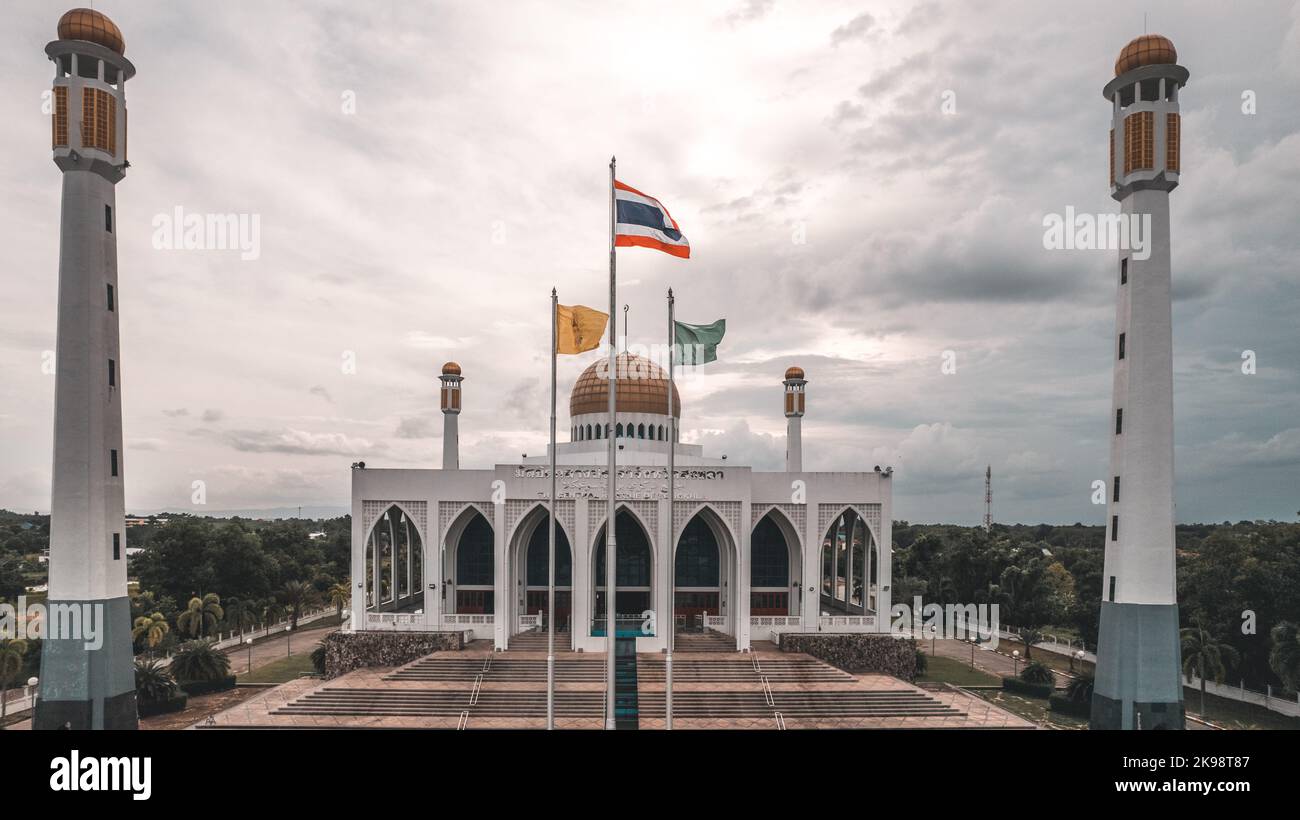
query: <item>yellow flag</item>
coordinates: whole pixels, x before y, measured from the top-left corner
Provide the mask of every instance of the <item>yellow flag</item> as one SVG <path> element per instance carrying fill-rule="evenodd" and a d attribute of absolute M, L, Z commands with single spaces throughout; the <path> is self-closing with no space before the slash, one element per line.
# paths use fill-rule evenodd
<path fill-rule="evenodd" d="M 557 304 L 556 326 L 557 330 L 557 354 L 577 354 L 597 348 L 600 344 L 608 321 L 608 314 L 581 305 L 571 306 Z"/>

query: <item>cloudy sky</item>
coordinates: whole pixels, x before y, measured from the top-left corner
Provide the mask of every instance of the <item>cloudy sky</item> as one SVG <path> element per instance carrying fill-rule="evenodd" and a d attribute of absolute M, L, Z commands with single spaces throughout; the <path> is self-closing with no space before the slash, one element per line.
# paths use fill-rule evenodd
<path fill-rule="evenodd" d="M 1115 284 L 1113 251 L 1044 251 L 1044 214 L 1114 211 L 1106 186 L 1109 107 L 1100 94 L 1120 47 L 1143 30 L 1142 11 L 1131 3 L 705 2 L 315 2 L 120 0 L 95 4 L 121 27 L 139 75 L 127 85 L 132 169 L 117 191 L 128 510 L 190 509 L 191 481 L 206 481 L 210 510 L 347 504 L 350 465 L 434 467 L 441 449 L 436 374 L 448 358 L 465 368 L 462 465 L 479 468 L 545 449 L 550 286 L 568 303 L 606 305 L 607 160 L 617 153 L 620 178 L 665 201 L 693 244 L 689 262 L 634 248 L 620 254 L 620 301 L 629 304 L 632 342 L 658 342 L 670 285 L 683 321 L 729 320 L 721 360 L 683 385 L 683 436 L 736 463 L 779 469 L 784 451 L 780 377 L 790 363 L 809 372 L 804 466 L 819 471 L 895 466 L 895 517 L 975 524 L 982 513 L 983 466 L 992 464 L 998 521 L 1102 522 L 1104 507 L 1090 504 L 1090 483 L 1107 472 Z M 1183 97 L 1183 185 L 1172 195 L 1178 520 L 1294 519 L 1300 507 L 1300 229 L 1300 3 L 1152 3 L 1147 29 L 1171 37 L 1192 77 Z M 6 298 L 0 349 L 0 507 L 48 510 L 54 378 L 41 372 L 42 352 L 54 349 L 60 188 L 42 102 L 53 72 L 42 51 L 67 3 L 10 0 L 0 30 L 0 173 Z M 175 211 L 244 214 L 260 219 L 260 253 L 155 249 L 153 219 Z M 561 361 L 561 429 L 565 429 L 567 388 L 596 353 Z M 1242 351 L 1256 351 L 1258 373 L 1241 373 Z M 955 353 L 956 374 L 941 373 L 944 350 Z"/>

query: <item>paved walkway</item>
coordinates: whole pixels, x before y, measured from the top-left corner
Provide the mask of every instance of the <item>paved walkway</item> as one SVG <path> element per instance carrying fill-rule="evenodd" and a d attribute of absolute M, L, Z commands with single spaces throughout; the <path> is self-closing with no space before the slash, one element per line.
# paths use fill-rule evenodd
<path fill-rule="evenodd" d="M 315 628 L 308 624 L 299 631 L 295 631 L 286 636 L 283 632 L 251 646 L 252 669 L 256 669 L 290 655 L 290 650 L 293 656 L 310 653 L 325 636 L 337 630 L 338 625 Z M 241 675 L 249 672 L 249 647 L 231 647 L 224 652 L 231 658 L 231 674 Z"/>

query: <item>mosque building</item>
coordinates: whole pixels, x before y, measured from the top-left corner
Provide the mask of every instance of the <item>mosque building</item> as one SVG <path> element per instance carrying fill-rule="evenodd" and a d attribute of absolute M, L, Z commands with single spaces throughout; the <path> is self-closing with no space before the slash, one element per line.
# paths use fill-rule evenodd
<path fill-rule="evenodd" d="M 669 382 L 662 368 L 642 356 L 624 353 L 617 358 L 616 418 L 608 415 L 608 361 L 602 357 L 578 377 L 570 393 L 568 441 L 556 445 L 556 624 L 561 648 L 593 652 L 606 647 L 604 529 L 607 522 L 607 435 L 618 439 L 617 568 L 615 604 L 619 635 L 635 632 L 637 651 L 659 651 L 667 641 L 658 613 L 667 612 L 668 564 L 672 565 L 677 630 L 725 635 L 739 651 L 780 631 L 876 632 L 888 629 L 891 565 L 891 521 L 892 469 L 863 472 L 808 472 L 802 466 L 801 429 L 807 382 L 802 368 L 789 367 L 782 382 L 788 427 L 785 471 L 766 472 L 704 452 L 703 446 L 669 441 Z M 483 469 L 461 469 L 457 453 L 464 375 L 459 364 L 449 362 L 440 376 L 444 425 L 442 469 L 377 469 L 355 464 L 352 474 L 352 622 L 357 630 L 464 630 L 504 651 L 546 625 L 549 453 Z M 675 505 L 668 504 L 668 446 L 674 447 Z M 682 418 L 680 389 L 674 391 L 673 416 Z M 675 544 L 675 561 L 668 561 L 668 544 Z"/>

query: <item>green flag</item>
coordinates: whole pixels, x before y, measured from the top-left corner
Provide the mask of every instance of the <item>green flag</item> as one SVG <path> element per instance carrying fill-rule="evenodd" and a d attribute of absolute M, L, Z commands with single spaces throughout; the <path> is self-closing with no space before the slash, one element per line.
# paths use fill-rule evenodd
<path fill-rule="evenodd" d="M 717 361 L 717 345 L 722 341 L 725 331 L 726 319 L 720 319 L 705 325 L 693 325 L 674 320 L 675 342 L 681 349 L 680 363 L 684 365 L 697 365 Z"/>

